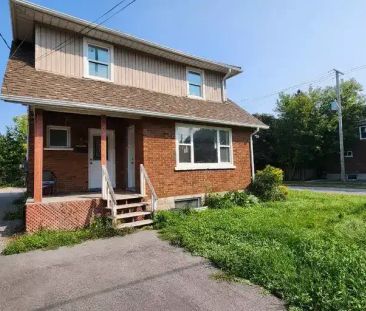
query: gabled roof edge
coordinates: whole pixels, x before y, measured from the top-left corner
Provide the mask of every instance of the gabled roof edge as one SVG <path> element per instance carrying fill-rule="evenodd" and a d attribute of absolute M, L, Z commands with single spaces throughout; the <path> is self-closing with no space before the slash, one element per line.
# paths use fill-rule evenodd
<path fill-rule="evenodd" d="M 269 127 L 265 125 L 260 125 L 252 123 L 242 123 L 226 121 L 182 115 L 151 111 L 138 109 L 134 109 L 122 107 L 108 106 L 98 104 L 67 101 L 22 96 L 8 95 L 0 94 L 0 99 L 9 102 L 14 102 L 29 105 L 37 105 L 47 107 L 57 107 L 72 108 L 86 110 L 90 110 L 104 112 L 116 112 L 133 114 L 141 116 L 162 118 L 209 123 L 216 124 L 244 127 L 263 129 L 268 129 Z"/>

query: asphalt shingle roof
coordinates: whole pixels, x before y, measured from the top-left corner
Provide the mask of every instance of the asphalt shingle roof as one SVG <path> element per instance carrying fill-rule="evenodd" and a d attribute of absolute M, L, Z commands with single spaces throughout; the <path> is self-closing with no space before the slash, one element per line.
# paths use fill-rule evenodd
<path fill-rule="evenodd" d="M 229 99 L 225 103 L 201 100 L 165 94 L 134 87 L 126 86 L 83 78 L 74 78 L 36 70 L 34 66 L 34 45 L 23 44 L 11 60 L 9 59 L 1 91 L 2 95 L 22 96 L 35 98 L 66 101 L 74 103 L 84 103 L 102 105 L 108 107 L 133 109 L 141 112 L 163 114 L 170 114 L 183 119 L 189 117 L 193 119 L 205 119 L 208 123 L 233 124 L 240 126 L 261 127 L 266 126 L 261 122 Z"/>

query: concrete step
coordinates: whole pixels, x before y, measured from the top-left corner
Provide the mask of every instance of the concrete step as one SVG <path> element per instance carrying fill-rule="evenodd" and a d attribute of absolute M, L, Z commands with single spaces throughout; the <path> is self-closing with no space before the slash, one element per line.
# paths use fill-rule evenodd
<path fill-rule="evenodd" d="M 108 216 L 108 218 L 113 219 L 122 219 L 135 217 L 142 216 L 151 215 L 151 212 L 139 211 L 140 212 L 135 212 L 119 214 L 114 217 L 115 216 Z"/>
<path fill-rule="evenodd" d="M 148 202 L 136 202 L 138 203 L 133 203 L 117 205 L 116 208 L 117 210 L 133 208 L 140 207 L 148 205 Z M 107 206 L 106 208 L 108 208 Z M 109 209 L 111 209 L 110 207 Z"/>
<path fill-rule="evenodd" d="M 137 221 L 133 222 L 123 223 L 116 226 L 117 229 L 128 228 L 136 227 L 141 226 L 148 225 L 153 223 L 153 220 L 149 219 L 147 219 L 145 220 Z"/>

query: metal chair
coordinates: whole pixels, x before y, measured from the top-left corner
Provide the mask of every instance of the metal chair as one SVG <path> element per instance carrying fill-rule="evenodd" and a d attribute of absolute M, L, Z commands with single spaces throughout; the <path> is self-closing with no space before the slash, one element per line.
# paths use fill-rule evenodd
<path fill-rule="evenodd" d="M 51 171 L 46 170 L 44 171 L 43 172 L 43 177 L 42 186 L 43 194 L 46 195 L 53 195 L 56 191 L 56 184 L 57 180 L 55 174 Z"/>

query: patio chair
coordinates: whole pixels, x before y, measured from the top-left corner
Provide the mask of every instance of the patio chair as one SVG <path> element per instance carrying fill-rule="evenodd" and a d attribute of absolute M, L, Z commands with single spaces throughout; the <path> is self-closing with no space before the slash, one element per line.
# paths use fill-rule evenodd
<path fill-rule="evenodd" d="M 55 174 L 51 171 L 50 171 L 47 170 L 43 171 L 43 179 L 42 184 L 43 194 L 46 195 L 53 195 L 56 191 L 56 184 L 57 180 Z"/>

